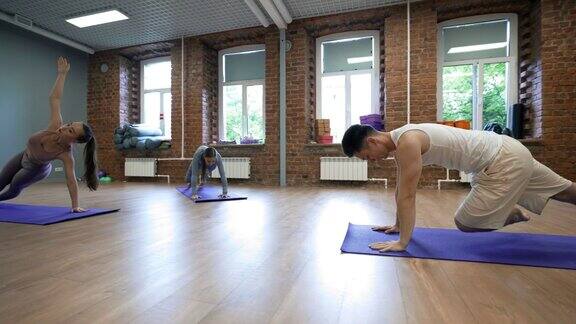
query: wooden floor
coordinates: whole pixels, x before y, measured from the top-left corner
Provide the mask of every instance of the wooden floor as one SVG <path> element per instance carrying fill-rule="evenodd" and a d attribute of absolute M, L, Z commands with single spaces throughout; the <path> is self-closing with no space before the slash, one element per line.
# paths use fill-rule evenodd
<path fill-rule="evenodd" d="M 337 189 L 232 187 L 233 193 L 249 195 L 249 200 L 219 203 L 194 204 L 168 185 L 135 183 L 103 186 L 97 193 L 82 192 L 83 207 L 119 207 L 121 212 L 46 226 L 0 223 L 0 323 L 278 323 L 574 323 L 576 319 L 576 271 L 458 262 L 341 254 L 339 249 L 349 222 L 361 224 L 386 224 L 394 221 L 393 190 L 342 188 Z M 453 227 L 453 214 L 466 190 L 419 191 L 417 227 Z M 574 207 L 553 202 L 547 207 L 543 216 L 506 229 L 512 231 L 576 235 L 576 213 Z M 59 205 L 69 204 L 64 184 L 38 184 L 13 202 Z"/>

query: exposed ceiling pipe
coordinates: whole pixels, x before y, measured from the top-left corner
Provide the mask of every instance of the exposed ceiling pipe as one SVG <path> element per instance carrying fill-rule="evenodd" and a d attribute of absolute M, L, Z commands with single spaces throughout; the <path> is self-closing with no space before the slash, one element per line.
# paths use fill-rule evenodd
<path fill-rule="evenodd" d="M 279 175 L 281 187 L 285 187 L 287 183 L 286 181 L 287 173 L 287 164 L 286 155 L 287 151 L 286 134 L 286 29 L 279 29 L 279 36 L 280 44 L 279 49 L 279 77 L 278 75 L 279 91 L 279 149 L 280 175 Z"/>
<path fill-rule="evenodd" d="M 7 22 L 35 33 L 69 46 L 85 52 L 90 54 L 94 54 L 95 50 L 91 48 L 79 43 L 54 33 L 38 27 L 34 26 L 33 22 L 28 19 L 19 19 L 19 16 L 16 15 L 12 16 L 7 14 L 3 12 L 0 12 L 0 19 Z"/>
<path fill-rule="evenodd" d="M 265 10 L 279 29 L 286 29 L 287 25 L 282 16 L 276 7 L 272 2 L 271 0 L 259 0 Z"/>
<path fill-rule="evenodd" d="M 182 116 L 181 125 L 181 158 L 184 159 L 185 139 L 185 126 L 184 128 L 185 123 L 184 100 L 185 99 L 184 94 L 185 91 L 184 86 L 185 80 L 184 69 L 185 45 L 184 38 L 182 35 L 181 40 L 181 72 L 180 70 L 181 76 L 181 118 Z"/>
<path fill-rule="evenodd" d="M 292 18 L 287 8 L 282 0 L 273 0 L 273 1 L 281 15 L 284 20 L 287 24 L 290 24 L 292 22 Z"/>
<path fill-rule="evenodd" d="M 410 39 L 411 33 L 410 26 L 411 26 L 410 22 L 411 18 L 410 11 L 410 0 L 407 0 L 407 124 L 410 124 L 411 120 L 411 69 L 411 46 Z"/>
<path fill-rule="evenodd" d="M 252 0 L 243 0 L 264 27 L 268 27 L 270 24 L 268 20 L 257 4 Z"/>

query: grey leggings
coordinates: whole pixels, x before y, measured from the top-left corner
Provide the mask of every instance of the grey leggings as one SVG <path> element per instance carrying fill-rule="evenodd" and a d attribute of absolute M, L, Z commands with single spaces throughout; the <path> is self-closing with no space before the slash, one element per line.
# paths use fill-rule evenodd
<path fill-rule="evenodd" d="M 24 188 L 49 176 L 52 168 L 51 163 L 40 164 L 36 164 L 29 161 L 25 156 L 25 152 L 21 152 L 12 158 L 4 167 L 0 173 L 0 201 L 12 199 L 18 196 Z M 2 192 L 7 185 L 10 185 L 8 189 Z"/>

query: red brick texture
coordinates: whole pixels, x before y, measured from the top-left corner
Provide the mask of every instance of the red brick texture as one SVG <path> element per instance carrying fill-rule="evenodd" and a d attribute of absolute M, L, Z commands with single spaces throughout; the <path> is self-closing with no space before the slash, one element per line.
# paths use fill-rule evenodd
<path fill-rule="evenodd" d="M 100 167 L 104 169 L 116 178 L 120 178 L 123 173 L 123 157 L 115 151 L 112 135 L 115 128 L 125 121 L 121 116 L 120 112 L 122 108 L 120 102 L 121 94 L 120 87 L 122 71 L 124 70 L 121 58 L 110 52 L 100 52 L 90 57 L 89 66 L 88 91 L 88 123 L 92 126 L 94 134 L 97 140 L 97 154 Z M 100 67 L 104 62 L 110 67 L 106 73 L 101 72 Z"/>
<path fill-rule="evenodd" d="M 529 128 L 528 133 L 534 138 L 542 138 L 542 82 L 541 49 L 541 12 L 540 1 L 533 1 L 533 6 L 530 11 L 530 41 L 531 60 L 525 76 L 523 76 L 521 70 L 520 78 L 520 82 L 524 82 L 524 78 L 530 85 L 529 95 L 524 99 L 524 103 L 529 107 L 528 114 L 529 121 L 527 124 Z"/>
<path fill-rule="evenodd" d="M 575 64 L 576 58 L 576 0 L 542 0 L 541 5 L 541 28 L 542 92 L 542 129 L 544 145 L 544 151 L 541 159 L 547 165 L 569 179 L 576 180 L 576 68 Z"/>
<path fill-rule="evenodd" d="M 112 130 L 127 119 L 129 84 L 126 71 L 137 62 L 121 57 L 122 52 L 137 55 L 136 50 L 98 52 L 91 57 L 89 80 L 89 119 L 101 144 L 99 151 L 103 167 L 117 178 L 123 178 L 123 156 L 150 156 L 166 158 L 190 158 L 198 145 L 218 140 L 218 51 L 239 45 L 266 44 L 265 104 L 266 144 L 259 146 L 217 146 L 222 156 L 243 156 L 252 158 L 251 182 L 266 185 L 279 185 L 279 72 L 278 33 L 275 27 L 246 29 L 184 38 L 184 74 L 181 73 L 181 40 L 174 40 L 172 50 L 172 148 L 161 152 L 119 153 L 113 149 Z M 575 179 L 576 111 L 574 105 L 576 93 L 575 46 L 576 11 L 573 0 L 537 1 L 469 0 L 465 1 L 431 0 L 411 4 L 411 123 L 436 121 L 437 22 L 472 15 L 504 12 L 519 13 L 520 34 L 529 39 L 521 43 L 525 50 L 526 72 L 518 78 L 524 84 L 520 89 L 529 108 L 528 134 L 542 140 L 529 146 L 535 156 L 569 179 Z M 351 30 L 380 30 L 381 109 L 388 130 L 403 126 L 407 121 L 406 52 L 406 5 L 398 5 L 343 14 L 297 20 L 289 25 L 286 35 L 292 43 L 292 49 L 286 53 L 287 143 L 287 181 L 289 185 L 321 185 L 319 159 L 323 156 L 343 156 L 338 145 L 313 145 L 315 109 L 315 41 L 317 37 Z M 178 183 L 183 177 L 189 160 L 159 161 L 159 174 L 170 174 Z M 369 178 L 390 178 L 391 186 L 395 181 L 395 168 L 391 160 L 370 166 Z M 436 179 L 445 178 L 445 169 L 427 166 L 424 171 L 420 185 L 426 187 L 436 186 Z M 109 63 L 110 71 L 104 75 L 98 70 L 101 62 Z M 183 155 L 181 129 L 183 121 L 185 130 Z M 184 82 L 184 117 L 182 113 L 182 82 Z"/>

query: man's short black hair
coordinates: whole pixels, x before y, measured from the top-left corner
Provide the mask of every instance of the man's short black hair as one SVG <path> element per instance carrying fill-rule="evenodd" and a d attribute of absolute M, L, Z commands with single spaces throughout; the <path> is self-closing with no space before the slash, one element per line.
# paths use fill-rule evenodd
<path fill-rule="evenodd" d="M 363 125 L 355 124 L 348 128 L 344 135 L 341 143 L 343 151 L 348 157 L 352 157 L 357 152 L 361 150 L 366 137 L 377 132 L 372 126 L 368 125 Z"/>

